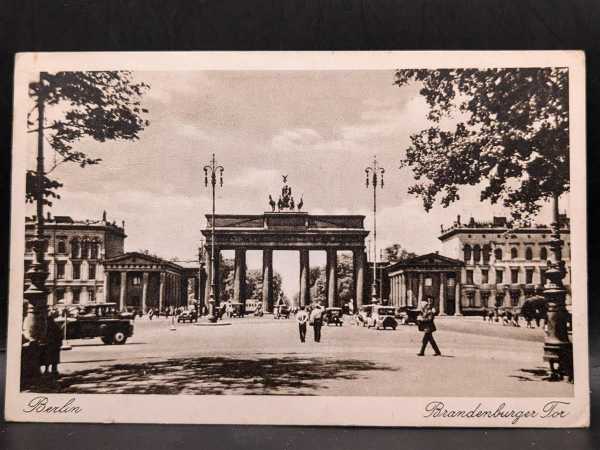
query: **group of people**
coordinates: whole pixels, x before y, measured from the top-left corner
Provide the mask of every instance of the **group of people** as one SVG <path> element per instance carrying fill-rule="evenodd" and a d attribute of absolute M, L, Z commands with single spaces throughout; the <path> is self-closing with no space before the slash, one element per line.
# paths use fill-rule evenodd
<path fill-rule="evenodd" d="M 314 342 L 320 343 L 321 339 L 321 331 L 323 323 L 323 315 L 324 309 L 320 301 L 318 301 L 308 307 L 300 306 L 295 316 L 298 324 L 300 340 L 303 344 L 306 340 L 307 326 L 309 325 L 313 327 L 313 334 Z"/>
<path fill-rule="evenodd" d="M 483 320 L 489 323 L 502 323 L 503 326 L 509 326 L 520 327 L 520 321 L 521 317 L 525 320 L 527 328 L 544 327 L 547 319 L 546 312 L 540 309 L 536 309 L 530 313 L 521 311 L 518 309 L 513 310 L 509 309 L 502 309 L 497 307 L 495 308 L 490 308 L 485 311 L 483 315 Z"/>

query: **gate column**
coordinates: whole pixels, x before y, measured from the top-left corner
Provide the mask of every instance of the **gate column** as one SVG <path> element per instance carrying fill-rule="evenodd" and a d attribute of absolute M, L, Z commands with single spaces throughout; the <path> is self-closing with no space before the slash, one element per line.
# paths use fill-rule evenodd
<path fill-rule="evenodd" d="M 264 312 L 271 312 L 273 304 L 273 275 L 272 260 L 273 254 L 271 249 L 263 249 L 263 266 L 262 303 Z"/>
<path fill-rule="evenodd" d="M 234 279 L 233 294 L 234 296 L 233 301 L 236 303 L 241 303 L 245 305 L 245 298 L 244 294 L 246 279 L 246 253 L 244 249 L 235 249 L 235 256 Z"/>
<path fill-rule="evenodd" d="M 355 275 L 355 310 L 363 306 L 364 298 L 364 279 L 365 263 L 366 255 L 363 249 L 358 250 L 353 250 L 353 263 Z"/>
<path fill-rule="evenodd" d="M 327 249 L 327 261 L 326 265 L 327 281 L 327 301 L 328 307 L 335 307 L 337 299 L 337 253 L 335 249 Z"/>
<path fill-rule="evenodd" d="M 300 249 L 300 296 L 299 300 L 300 302 L 300 306 L 305 306 L 311 303 L 310 295 L 309 256 L 309 249 Z"/>

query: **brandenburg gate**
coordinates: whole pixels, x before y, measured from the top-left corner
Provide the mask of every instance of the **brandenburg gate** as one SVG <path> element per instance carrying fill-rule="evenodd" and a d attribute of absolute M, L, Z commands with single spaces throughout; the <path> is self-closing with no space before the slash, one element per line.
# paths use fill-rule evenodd
<path fill-rule="evenodd" d="M 211 227 L 213 216 L 207 213 L 207 227 L 202 231 L 208 255 L 214 238 L 215 252 L 215 262 L 220 261 L 220 250 L 235 250 L 234 287 L 234 302 L 245 303 L 244 293 L 246 273 L 246 250 L 261 250 L 263 255 L 262 273 L 263 277 L 262 303 L 265 311 L 273 310 L 273 250 L 291 250 L 299 252 L 300 270 L 299 286 L 300 290 L 299 301 L 301 306 L 310 304 L 309 254 L 311 250 L 327 251 L 326 275 L 327 306 L 338 306 L 337 293 L 337 251 L 352 251 L 353 257 L 355 295 L 355 307 L 360 307 L 364 302 L 366 259 L 365 239 L 369 232 L 364 229 L 364 215 L 314 215 L 298 211 L 276 211 L 255 215 L 214 215 L 214 236 Z M 219 279 L 217 262 L 214 274 L 210 264 L 206 265 L 208 273 L 207 280 Z M 205 303 L 209 298 L 210 282 L 206 282 Z M 219 293 L 215 292 L 214 298 L 219 299 Z M 218 290 L 219 283 L 214 282 Z"/>

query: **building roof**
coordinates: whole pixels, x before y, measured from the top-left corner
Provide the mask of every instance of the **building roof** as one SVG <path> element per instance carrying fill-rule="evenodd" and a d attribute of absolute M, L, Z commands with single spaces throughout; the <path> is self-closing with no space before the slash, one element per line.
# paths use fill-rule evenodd
<path fill-rule="evenodd" d="M 388 274 L 397 270 L 414 268 L 431 267 L 431 268 L 438 267 L 458 268 L 464 266 L 464 261 L 448 257 L 435 252 L 433 252 L 396 262 L 387 267 Z"/>
<path fill-rule="evenodd" d="M 180 272 L 185 268 L 171 261 L 166 260 L 154 255 L 147 254 L 139 252 L 127 252 L 120 255 L 103 260 L 105 265 L 132 264 L 143 264 L 144 262 L 168 267 Z M 139 263 L 138 260 L 142 260 Z"/>

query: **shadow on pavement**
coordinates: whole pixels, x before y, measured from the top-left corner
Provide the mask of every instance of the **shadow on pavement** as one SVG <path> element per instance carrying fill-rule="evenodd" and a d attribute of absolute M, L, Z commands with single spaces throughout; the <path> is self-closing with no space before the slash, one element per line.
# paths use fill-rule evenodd
<path fill-rule="evenodd" d="M 520 369 L 519 372 L 523 374 L 510 375 L 511 378 L 515 378 L 521 381 L 550 381 L 549 373 L 548 369 L 539 367 L 535 369 Z"/>
<path fill-rule="evenodd" d="M 361 378 L 361 372 L 380 370 L 396 371 L 397 369 L 367 361 L 356 360 L 294 357 L 251 359 L 220 357 L 200 357 L 196 358 L 183 358 L 133 364 L 119 364 L 103 366 L 93 369 L 74 372 L 64 375 L 57 379 L 49 378 L 27 391 L 44 393 L 121 394 L 185 394 L 208 395 L 229 394 L 244 395 L 315 395 L 314 391 L 327 388 L 327 382 L 338 380 L 355 380 Z"/>

